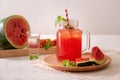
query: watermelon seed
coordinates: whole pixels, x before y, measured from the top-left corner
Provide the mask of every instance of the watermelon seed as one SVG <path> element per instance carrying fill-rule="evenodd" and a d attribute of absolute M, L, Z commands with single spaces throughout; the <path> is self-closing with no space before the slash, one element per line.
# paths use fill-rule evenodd
<path fill-rule="evenodd" d="M 15 32 L 15 30 L 12 31 Z"/>
<path fill-rule="evenodd" d="M 13 26 L 15 29 L 17 25 L 14 21 Z"/>
<path fill-rule="evenodd" d="M 22 26 L 18 25 L 19 28 Z"/>
<path fill-rule="evenodd" d="M 21 26 L 19 22 L 17 22 L 17 25 L 20 29 Z"/>
<path fill-rule="evenodd" d="M 24 29 L 21 29 L 21 32 L 24 33 L 25 32 Z"/>
<path fill-rule="evenodd" d="M 21 38 L 24 36 L 20 35 L 20 39 Z"/>

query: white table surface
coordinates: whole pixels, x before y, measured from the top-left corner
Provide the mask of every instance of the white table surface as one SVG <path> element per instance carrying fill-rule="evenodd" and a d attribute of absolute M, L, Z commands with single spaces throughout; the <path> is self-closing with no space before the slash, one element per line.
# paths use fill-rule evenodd
<path fill-rule="evenodd" d="M 36 61 L 30 61 L 28 58 L 28 56 L 20 57 L 1 58 L 0 59 L 0 80 L 120 80 L 120 42 L 120 35 L 92 35 L 91 38 L 91 47 L 96 45 L 100 47 L 104 52 L 104 53 L 112 58 L 112 62 L 107 68 L 100 70 L 89 72 L 66 72 L 55 70 L 51 68 L 44 64 L 42 60 L 45 59 L 43 58 L 49 55 L 49 54 L 44 55 L 40 55 L 38 60 Z M 54 36 L 47 36 L 43 35 L 45 36 L 41 36 L 41 38 L 51 37 L 54 38 Z"/>

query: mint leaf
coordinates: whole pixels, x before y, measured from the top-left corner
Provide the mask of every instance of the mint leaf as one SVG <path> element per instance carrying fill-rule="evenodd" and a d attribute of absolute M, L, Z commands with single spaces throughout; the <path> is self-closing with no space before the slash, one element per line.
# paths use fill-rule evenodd
<path fill-rule="evenodd" d="M 56 20 L 55 22 L 55 26 L 57 26 L 59 22 L 59 20 Z"/>
<path fill-rule="evenodd" d="M 69 64 L 72 66 L 76 66 L 76 63 L 74 61 L 70 61 Z"/>
<path fill-rule="evenodd" d="M 32 60 L 33 60 L 33 56 L 29 56 L 29 59 Z"/>
<path fill-rule="evenodd" d="M 69 65 L 69 60 L 63 60 L 62 62 L 63 66 L 64 66 L 68 67 Z"/>
<path fill-rule="evenodd" d="M 48 50 L 51 46 L 48 44 L 47 44 L 44 46 L 45 50 Z"/>
<path fill-rule="evenodd" d="M 59 21 L 61 21 L 65 22 L 66 20 L 64 17 L 60 16 L 58 16 L 57 19 Z"/>

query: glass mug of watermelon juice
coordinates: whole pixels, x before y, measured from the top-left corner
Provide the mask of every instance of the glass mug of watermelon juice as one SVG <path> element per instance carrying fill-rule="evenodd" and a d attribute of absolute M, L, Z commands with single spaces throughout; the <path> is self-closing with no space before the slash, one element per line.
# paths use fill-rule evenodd
<path fill-rule="evenodd" d="M 81 58 L 82 54 L 82 52 L 88 50 L 90 46 L 90 34 L 89 32 L 80 30 L 78 26 L 78 20 L 69 20 L 69 28 L 65 22 L 60 22 L 59 25 L 59 30 L 57 32 L 56 36 L 57 40 L 56 45 L 57 53 L 57 57 L 58 61 L 67 60 L 75 61 L 77 58 Z M 85 49 L 82 49 L 82 38 L 83 32 L 85 33 L 86 37 L 86 45 Z"/>
<path fill-rule="evenodd" d="M 33 59 L 37 59 L 39 54 L 39 48 L 40 44 L 39 46 L 40 37 L 40 33 L 33 33 L 29 32 L 27 33 L 28 35 L 28 50 L 31 61 Z"/>

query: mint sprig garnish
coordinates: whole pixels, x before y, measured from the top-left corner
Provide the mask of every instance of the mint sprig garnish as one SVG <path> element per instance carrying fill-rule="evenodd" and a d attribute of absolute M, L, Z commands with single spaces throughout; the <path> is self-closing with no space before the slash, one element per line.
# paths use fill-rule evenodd
<path fill-rule="evenodd" d="M 37 55 L 30 55 L 29 58 L 30 60 L 34 60 L 39 58 L 39 56 Z"/>
<path fill-rule="evenodd" d="M 57 26 L 62 20 L 62 22 L 66 22 L 67 21 L 64 17 L 60 16 L 57 16 L 57 20 L 55 22 L 55 26 Z M 70 25 L 69 24 L 69 29 L 74 29 L 74 27 Z M 68 25 L 64 25 L 64 29 L 65 27 L 67 30 Z"/>
<path fill-rule="evenodd" d="M 75 61 L 65 60 L 63 60 L 62 63 L 63 66 L 68 67 L 72 67 L 76 66 L 76 65 Z"/>
<path fill-rule="evenodd" d="M 52 47 L 52 41 L 49 39 L 44 42 L 46 43 L 43 43 L 44 49 L 47 50 L 51 47 Z"/>
<path fill-rule="evenodd" d="M 66 22 L 66 19 L 65 18 L 61 16 L 57 16 L 57 20 L 55 22 L 55 26 L 59 25 L 57 24 L 60 23 L 60 21 Z"/>

